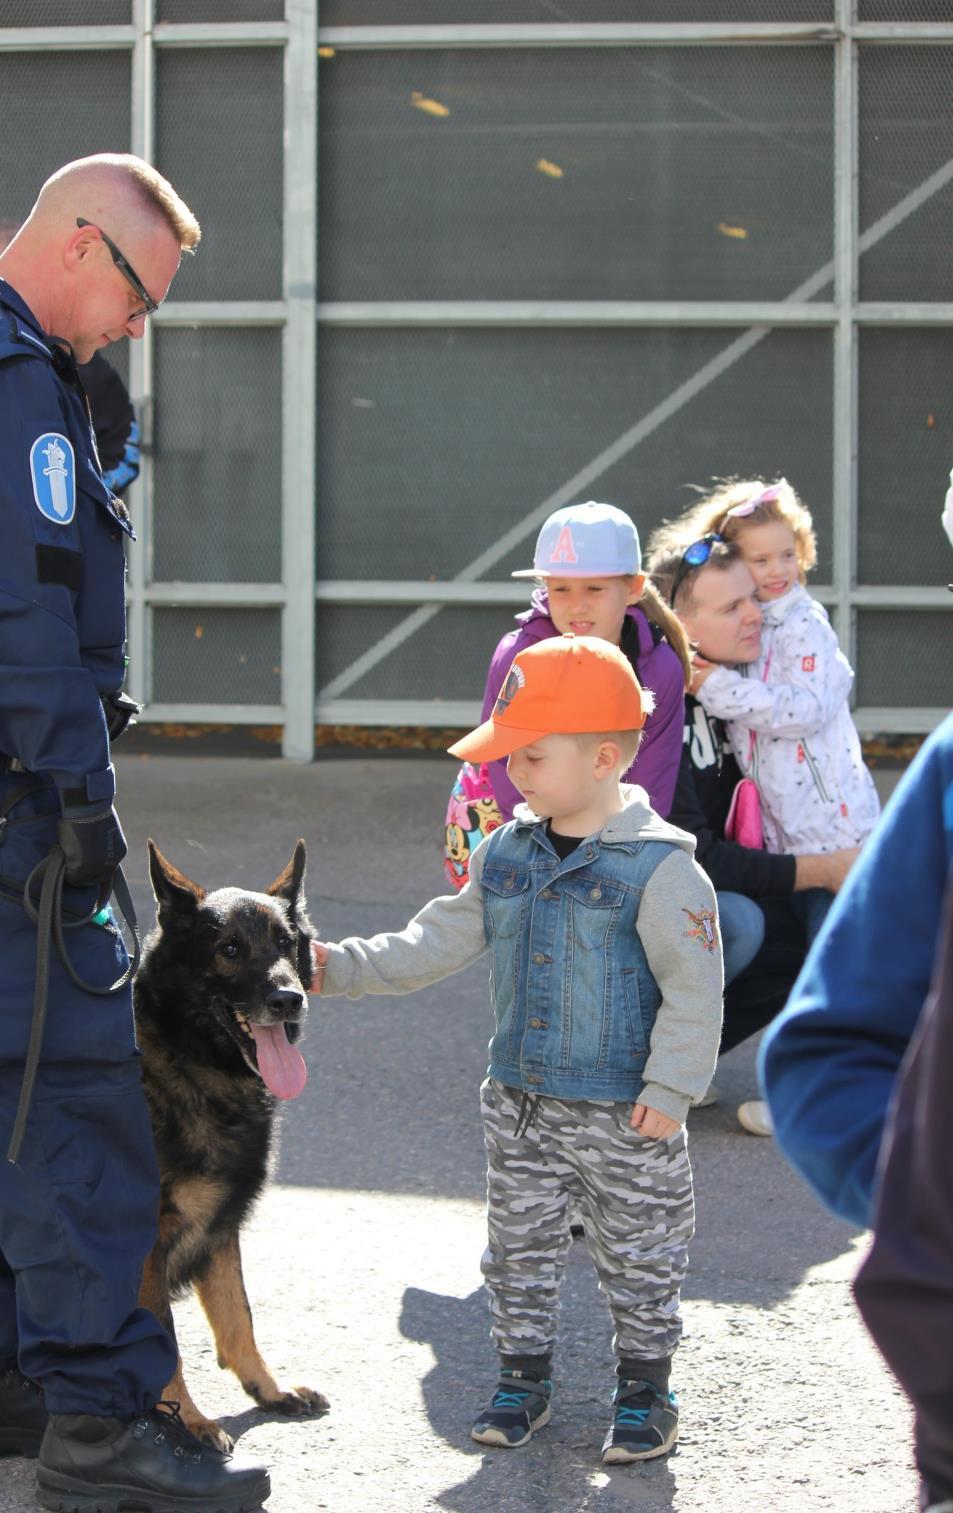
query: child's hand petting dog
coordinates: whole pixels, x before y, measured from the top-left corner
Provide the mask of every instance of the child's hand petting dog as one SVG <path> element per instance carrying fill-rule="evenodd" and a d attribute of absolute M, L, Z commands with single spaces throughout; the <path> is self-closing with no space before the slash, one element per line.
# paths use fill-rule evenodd
<path fill-rule="evenodd" d="M 314 940 L 311 942 L 312 962 L 314 975 L 310 990 L 310 994 L 320 994 L 322 990 L 324 972 L 329 956 L 328 946 L 324 943 Z"/>
<path fill-rule="evenodd" d="M 670 1137 L 681 1127 L 680 1122 L 643 1104 L 635 1104 L 630 1121 L 631 1126 L 647 1138 L 656 1139 L 664 1139 Z"/>

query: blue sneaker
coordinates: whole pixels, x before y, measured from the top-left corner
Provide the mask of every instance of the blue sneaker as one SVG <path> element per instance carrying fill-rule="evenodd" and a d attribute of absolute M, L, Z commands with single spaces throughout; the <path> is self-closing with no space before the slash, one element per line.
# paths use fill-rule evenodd
<path fill-rule="evenodd" d="M 498 1386 L 490 1403 L 471 1428 L 471 1438 L 481 1444 L 509 1448 L 521 1447 L 530 1439 L 535 1430 L 544 1426 L 550 1420 L 550 1399 L 553 1383 L 548 1379 L 539 1380 L 517 1371 L 503 1373 Z"/>
<path fill-rule="evenodd" d="M 649 1459 L 667 1454 L 675 1445 L 678 1435 L 678 1408 L 675 1393 L 662 1393 L 651 1383 L 644 1380 L 619 1381 L 614 1396 L 614 1416 L 603 1446 L 602 1459 L 604 1464 L 618 1464 Z"/>

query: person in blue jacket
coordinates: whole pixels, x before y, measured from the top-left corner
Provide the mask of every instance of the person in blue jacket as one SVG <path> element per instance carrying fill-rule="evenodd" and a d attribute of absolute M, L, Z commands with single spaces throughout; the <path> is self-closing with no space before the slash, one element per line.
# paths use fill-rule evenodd
<path fill-rule="evenodd" d="M 794 987 L 788 1006 L 767 1032 L 761 1051 L 762 1078 L 780 1149 L 831 1210 L 861 1227 L 870 1226 L 879 1151 L 891 1094 L 929 990 L 947 881 L 953 861 L 953 714 L 929 737 L 895 789 L 881 820 L 839 894 Z"/>
<path fill-rule="evenodd" d="M 144 161 L 125 155 L 102 155 L 69 163 L 44 184 L 30 216 L 0 257 L 0 921 L 0 1140 L 8 1158 L 0 1160 L 0 1452 L 38 1456 L 38 1497 L 45 1507 L 248 1508 L 268 1495 L 267 1472 L 230 1463 L 194 1440 L 170 1409 L 156 1406 L 177 1365 L 174 1341 L 137 1300 L 141 1269 L 157 1234 L 158 1182 L 151 1129 L 141 1085 L 129 985 L 113 990 L 128 966 L 122 939 L 104 903 L 127 847 L 115 808 L 110 739 L 125 719 L 118 700 L 124 673 L 124 544 L 132 535 L 124 507 L 103 482 L 77 365 L 113 339 L 142 336 L 145 318 L 164 298 L 182 257 L 199 242 L 198 222 L 168 183 Z M 49 903 L 64 925 L 65 949 L 46 950 L 49 932 L 36 921 L 38 884 L 55 866 L 65 879 L 61 900 Z M 45 1032 L 30 1098 L 28 1048 L 45 1006 Z"/>
<path fill-rule="evenodd" d="M 132 402 L 118 371 L 97 351 L 88 363 L 81 365 L 80 376 L 89 404 L 95 438 L 104 480 L 111 492 L 122 498 L 140 471 L 140 428 Z"/>
<path fill-rule="evenodd" d="M 948 887 L 942 913 L 942 930 L 931 989 L 899 1075 L 879 1160 L 873 1241 L 854 1282 L 855 1299 L 870 1332 L 915 1409 L 915 1457 L 921 1480 L 919 1506 L 926 1513 L 953 1513 L 953 1183 L 950 1176 L 951 1113 L 950 1088 L 953 1069 L 953 888 Z"/>

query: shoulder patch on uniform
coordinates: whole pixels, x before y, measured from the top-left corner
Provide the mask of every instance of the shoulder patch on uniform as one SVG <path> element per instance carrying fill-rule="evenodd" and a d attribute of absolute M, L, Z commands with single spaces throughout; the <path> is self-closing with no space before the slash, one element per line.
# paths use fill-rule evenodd
<path fill-rule="evenodd" d="M 74 518 L 76 499 L 76 470 L 74 449 L 69 439 L 61 433 L 42 433 L 34 442 L 30 451 L 30 468 L 35 501 L 40 512 L 48 519 L 57 524 L 68 524 Z"/>

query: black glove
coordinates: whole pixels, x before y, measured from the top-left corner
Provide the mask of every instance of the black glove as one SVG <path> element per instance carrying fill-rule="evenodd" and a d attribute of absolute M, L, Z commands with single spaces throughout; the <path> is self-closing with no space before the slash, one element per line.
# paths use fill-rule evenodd
<path fill-rule="evenodd" d="M 115 808 L 91 804 L 64 806 L 63 817 L 59 825 L 59 841 L 66 858 L 66 881 L 73 886 L 99 885 L 110 881 L 127 853 L 126 841 Z"/>
<path fill-rule="evenodd" d="M 130 725 L 136 723 L 136 718 L 143 707 L 122 690 L 100 696 L 106 721 L 109 738 L 111 743 L 118 739 Z"/>

